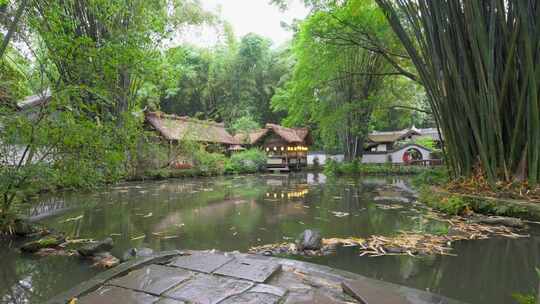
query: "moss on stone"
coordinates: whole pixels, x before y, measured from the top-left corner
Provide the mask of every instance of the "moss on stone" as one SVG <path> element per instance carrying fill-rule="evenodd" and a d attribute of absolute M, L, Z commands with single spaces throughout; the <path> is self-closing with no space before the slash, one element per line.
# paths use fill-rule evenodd
<path fill-rule="evenodd" d="M 468 209 L 480 214 L 514 217 L 537 221 L 540 220 L 540 204 L 524 201 L 486 197 L 464 194 L 451 193 L 437 187 L 422 187 L 419 192 L 419 201 L 435 209 L 448 214 L 455 215 L 466 213 Z"/>
<path fill-rule="evenodd" d="M 39 251 L 40 249 L 47 248 L 55 247 L 63 243 L 66 240 L 61 236 L 56 235 L 54 236 L 50 236 L 44 237 L 38 240 L 29 242 L 24 244 L 21 248 L 22 251 L 25 252 L 33 253 Z"/>

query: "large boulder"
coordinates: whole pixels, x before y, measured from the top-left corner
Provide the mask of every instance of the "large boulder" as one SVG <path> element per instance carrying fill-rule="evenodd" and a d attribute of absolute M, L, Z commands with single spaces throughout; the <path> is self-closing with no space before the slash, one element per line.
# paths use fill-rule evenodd
<path fill-rule="evenodd" d="M 29 253 L 33 253 L 37 252 L 42 249 L 47 248 L 52 248 L 56 247 L 65 242 L 65 237 L 62 235 L 50 235 L 52 236 L 47 236 L 37 240 L 25 243 L 21 248 L 21 251 Z"/>
<path fill-rule="evenodd" d="M 296 245 L 299 251 L 307 250 L 320 250 L 322 247 L 322 238 L 320 232 L 315 230 L 307 229 L 301 233 L 296 241 Z"/>
<path fill-rule="evenodd" d="M 18 236 L 21 237 L 31 237 L 39 235 L 44 235 L 48 233 L 47 229 L 46 229 L 40 225 L 35 223 L 33 223 L 24 219 L 16 219 L 14 222 L 13 229 L 13 233 Z"/>
<path fill-rule="evenodd" d="M 147 257 L 152 256 L 154 252 L 152 249 L 148 248 L 133 248 L 129 249 L 123 254 L 122 261 L 127 261 L 135 258 L 142 257 Z"/>
<path fill-rule="evenodd" d="M 80 255 L 84 257 L 89 257 L 97 255 L 100 253 L 106 252 L 110 251 L 113 247 L 114 242 L 113 241 L 110 237 L 98 242 L 96 242 L 90 243 L 77 250 Z"/>

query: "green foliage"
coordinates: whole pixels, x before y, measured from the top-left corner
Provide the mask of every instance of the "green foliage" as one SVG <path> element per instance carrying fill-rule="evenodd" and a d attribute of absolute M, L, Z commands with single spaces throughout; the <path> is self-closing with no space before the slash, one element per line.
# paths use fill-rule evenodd
<path fill-rule="evenodd" d="M 359 32 L 366 32 L 373 37 L 380 39 L 379 43 L 389 43 L 393 38 L 382 13 L 372 1 L 361 1 L 336 2 L 325 9 L 316 9 L 312 15 L 300 24 L 293 45 L 293 53 L 296 63 L 288 80 L 280 86 L 272 100 L 274 110 L 287 111 L 288 115 L 283 122 L 287 125 L 312 125 L 325 150 L 344 152 L 346 159 L 351 160 L 361 155 L 363 142 L 368 134 L 372 113 L 381 100 L 379 95 L 383 86 L 385 77 L 392 69 L 380 53 L 369 50 L 358 44 L 349 42 L 357 39 Z M 343 24 L 357 24 L 362 30 L 351 29 Z"/>
<path fill-rule="evenodd" d="M 437 193 L 432 191 L 430 187 L 424 187 L 420 189 L 420 194 L 418 200 L 423 203 L 437 210 L 447 214 L 454 215 L 460 215 L 471 210 L 470 204 L 464 200 L 461 196 L 457 195 L 449 195 Z"/>
<path fill-rule="evenodd" d="M 233 134 L 244 133 L 248 133 L 259 128 L 260 128 L 259 122 L 258 124 L 253 117 L 248 115 L 249 116 L 245 116 L 241 117 L 235 121 L 231 124 L 230 128 Z"/>
<path fill-rule="evenodd" d="M 265 169 L 267 158 L 266 153 L 258 149 L 248 149 L 250 150 L 235 153 L 231 156 L 225 168 L 225 173 L 231 173 L 235 174 L 240 173 L 253 173 L 262 171 Z"/>
<path fill-rule="evenodd" d="M 199 172 L 203 175 L 207 176 L 218 175 L 223 174 L 225 169 L 225 164 L 227 160 L 226 156 L 220 153 L 214 153 L 208 152 L 204 149 L 200 149 L 194 154 L 195 166 Z"/>
<path fill-rule="evenodd" d="M 138 123 L 131 121 L 137 119 L 129 115 L 123 118 L 124 127 L 119 130 L 115 122 L 99 122 L 89 117 L 68 109 L 59 94 L 49 105 L 36 110 L 38 112 L 13 112 L 0 117 L 3 127 L 0 133 L 0 140 L 2 144 L 0 148 L 0 181 L 1 207 L 0 218 L 4 221 L 15 216 L 10 215 L 18 209 L 18 205 L 41 191 L 70 188 L 93 188 L 103 184 L 117 181 L 127 175 L 127 156 L 132 147 L 132 139 L 138 132 Z"/>
<path fill-rule="evenodd" d="M 152 94 L 151 86 L 147 85 L 161 71 L 158 63 L 164 39 L 172 37 L 185 25 L 196 24 L 211 20 L 212 16 L 202 10 L 198 1 L 185 0 L 131 1 L 75 1 L 46 0 L 42 1 L 29 1 L 17 33 L 27 43 L 26 48 L 33 53 L 31 64 L 9 46 L 0 63 L 0 223 L 4 227 L 12 222 L 19 204 L 41 191 L 63 188 L 91 188 L 125 178 L 137 161 L 136 144 L 139 140 L 142 120 L 140 108 L 150 102 L 147 97 Z M 35 91 L 41 94 L 47 87 L 52 91 L 53 99 L 48 103 L 19 112 L 14 103 Z M 219 167 L 216 163 L 223 162 L 222 157 L 198 153 L 198 159 L 205 173 Z M 1 13 L 0 26 L 4 27 L 12 21 Z"/>
<path fill-rule="evenodd" d="M 537 299 L 535 295 L 526 295 L 518 293 L 516 293 L 512 295 L 512 298 L 519 304 L 537 304 Z M 539 279 L 540 279 L 540 269 L 537 268 L 535 269 Z"/>
<path fill-rule="evenodd" d="M 152 100 L 157 99 L 163 111 L 182 115 L 197 116 L 224 122 L 231 126 L 244 117 L 249 117 L 258 124 L 269 122 L 278 122 L 282 117 L 281 113 L 274 113 L 270 108 L 270 100 L 274 94 L 275 88 L 282 77 L 288 69 L 287 62 L 282 59 L 284 51 L 279 49 L 272 49 L 270 41 L 260 36 L 253 34 L 248 34 L 238 42 L 232 37 L 224 44 L 220 44 L 210 49 L 206 49 L 189 46 L 183 46 L 167 50 L 159 68 L 167 72 L 164 77 L 156 77 L 148 87 L 149 95 L 153 95 Z"/>
<path fill-rule="evenodd" d="M 327 159 L 324 165 L 324 167 L 323 171 L 325 175 L 330 176 L 335 176 L 339 174 L 339 163 L 336 161 L 332 159 Z"/>
<path fill-rule="evenodd" d="M 432 150 L 436 149 L 435 142 L 431 137 L 422 137 L 415 139 L 415 143 L 422 146 Z"/>
<path fill-rule="evenodd" d="M 0 104 L 9 104 L 13 105 L 16 101 L 30 94 L 30 88 L 27 80 L 26 71 L 29 67 L 30 63 L 25 60 L 18 52 L 12 49 L 8 49 L 6 54 L 0 59 Z"/>
<path fill-rule="evenodd" d="M 324 170 L 325 174 L 334 175 L 398 175 L 421 174 L 430 170 L 430 168 L 417 166 L 409 166 L 386 164 L 363 164 L 358 161 L 346 162 L 339 163 L 333 160 L 329 160 L 325 163 Z"/>
<path fill-rule="evenodd" d="M 513 294 L 512 297 L 518 304 L 536 304 L 536 297 L 532 295 L 525 295 L 517 293 L 515 294 Z"/>
<path fill-rule="evenodd" d="M 385 78 L 384 89 L 379 93 L 380 105 L 374 109 L 372 119 L 370 123 L 370 129 L 381 131 L 388 131 L 401 130 L 412 126 L 421 127 L 431 127 L 435 125 L 432 116 L 426 112 L 430 111 L 425 91 L 422 85 L 406 77 L 402 76 Z"/>

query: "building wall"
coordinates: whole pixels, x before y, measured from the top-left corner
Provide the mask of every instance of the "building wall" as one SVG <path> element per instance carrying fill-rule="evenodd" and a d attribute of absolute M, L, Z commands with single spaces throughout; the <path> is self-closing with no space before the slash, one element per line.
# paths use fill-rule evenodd
<path fill-rule="evenodd" d="M 362 163 L 375 163 L 373 164 L 382 163 L 387 163 L 388 161 L 388 153 L 364 153 L 364 154 L 362 157 Z"/>
<path fill-rule="evenodd" d="M 344 160 L 344 156 L 343 154 L 333 155 L 322 153 L 311 153 L 307 155 L 307 164 L 310 165 L 314 165 L 314 161 L 316 157 L 319 165 L 324 165 L 328 159 L 332 159 L 338 162 L 343 162 Z"/>
<path fill-rule="evenodd" d="M 376 147 L 375 151 L 387 151 L 387 144 L 380 144 Z"/>
<path fill-rule="evenodd" d="M 412 148 L 418 149 L 422 155 L 422 159 L 427 160 L 425 159 L 430 159 L 430 151 L 418 145 L 408 145 L 396 151 L 389 151 L 386 153 L 375 153 L 365 152 L 362 158 L 362 163 L 378 164 L 391 162 L 396 164 L 403 163 L 403 156 L 406 151 Z"/>
<path fill-rule="evenodd" d="M 406 146 L 392 153 L 391 152 L 392 162 L 395 163 L 403 163 L 403 156 L 406 151 L 412 148 L 414 148 L 418 150 L 422 154 L 422 158 L 423 160 L 430 159 L 430 151 L 420 146 L 414 145 L 412 146 Z"/>

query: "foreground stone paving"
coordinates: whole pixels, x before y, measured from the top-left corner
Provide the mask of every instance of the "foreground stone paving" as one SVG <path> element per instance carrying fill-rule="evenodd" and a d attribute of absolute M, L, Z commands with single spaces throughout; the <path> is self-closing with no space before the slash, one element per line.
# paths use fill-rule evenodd
<path fill-rule="evenodd" d="M 297 303 L 314 303 L 417 304 L 458 304 L 459 302 L 422 291 L 369 279 L 355 274 L 299 261 L 234 253 L 224 253 L 193 251 L 184 252 L 173 251 L 124 263 L 69 291 L 47 302 L 53 304 L 75 303 L 80 304 L 121 304 L 125 303 L 148 304 L 178 304 L 182 303 L 221 304 L 245 303 L 260 304 Z"/>

